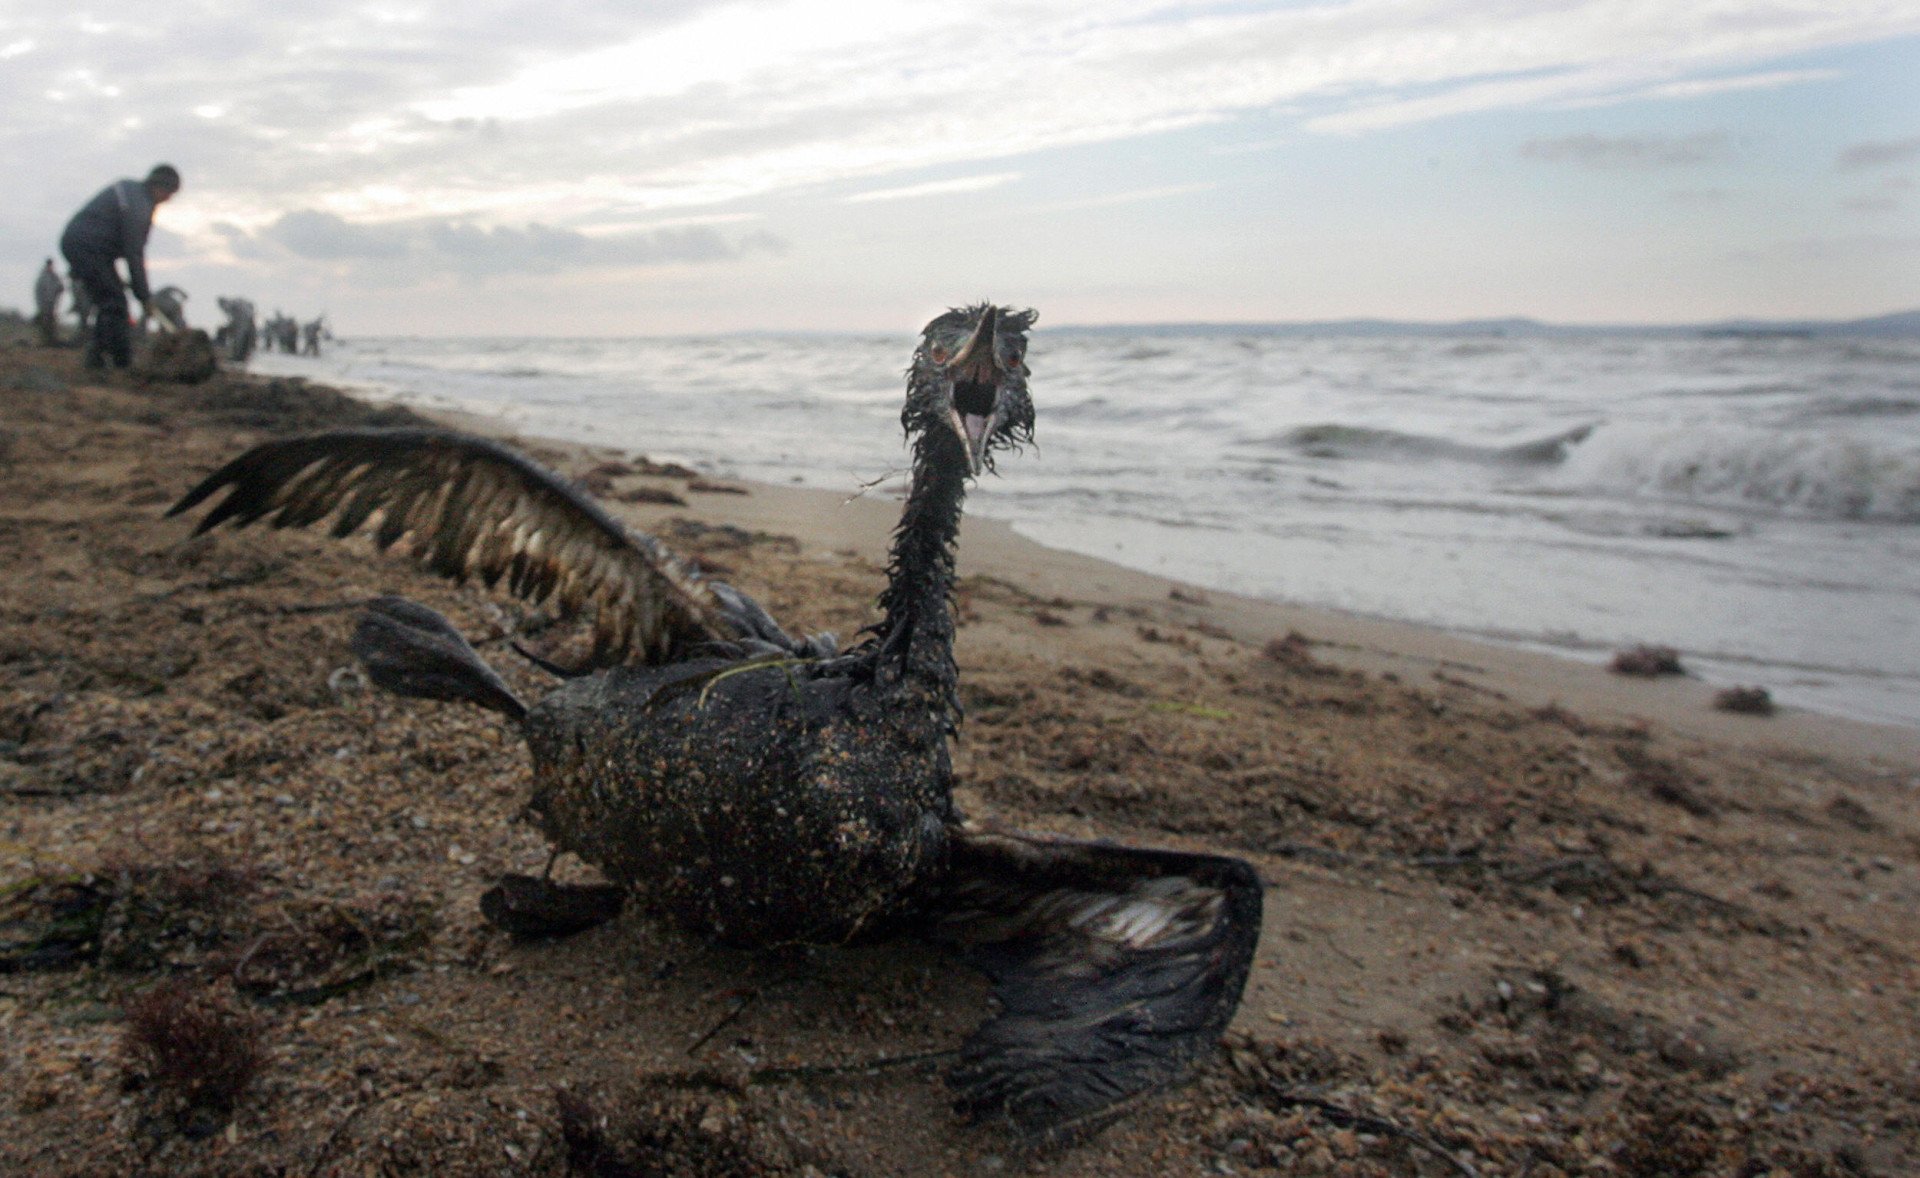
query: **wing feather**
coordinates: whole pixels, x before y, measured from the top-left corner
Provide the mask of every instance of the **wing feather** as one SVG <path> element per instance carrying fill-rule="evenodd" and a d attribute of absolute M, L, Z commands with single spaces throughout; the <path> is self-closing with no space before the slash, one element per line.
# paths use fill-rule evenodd
<path fill-rule="evenodd" d="M 461 582 L 473 577 L 492 588 L 504 579 L 510 592 L 536 605 L 553 600 L 562 616 L 589 619 L 599 665 L 622 661 L 663 662 L 693 644 L 726 638 L 733 632 L 710 588 L 656 540 L 625 527 L 558 475 L 503 445 L 450 430 L 338 430 L 264 443 L 225 464 L 182 497 L 167 514 L 189 512 L 223 490 L 228 491 L 197 523 L 195 535 L 227 522 L 242 528 L 265 519 L 275 528 L 312 526 L 332 515 L 331 535 L 344 538 L 377 519 L 372 541 L 383 551 L 406 539 L 412 556 L 433 572 Z"/>
<path fill-rule="evenodd" d="M 969 1037 L 950 1079 L 963 1109 L 978 1117 L 1005 1116 L 1024 1134 L 1053 1137 L 1098 1125 L 1124 1102 L 1180 1080 L 1215 1044 L 1237 1009 L 1255 953 L 1261 928 L 1261 882 L 1251 866 L 1239 859 L 967 829 L 954 838 L 952 867 L 931 926 L 933 938 L 954 945 L 993 980 L 1000 1010 Z"/>

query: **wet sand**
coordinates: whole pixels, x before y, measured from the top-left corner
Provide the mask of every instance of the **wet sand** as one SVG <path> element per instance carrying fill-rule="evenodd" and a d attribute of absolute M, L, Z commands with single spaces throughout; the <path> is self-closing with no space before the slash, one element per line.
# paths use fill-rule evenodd
<path fill-rule="evenodd" d="M 950 1113 L 935 1062 L 870 1070 L 843 1066 L 950 1049 L 986 1013 L 985 984 L 935 951 L 909 943 L 757 955 L 706 948 L 633 914 L 567 942 L 518 945 L 479 920 L 476 898 L 503 870 L 539 871 L 544 844 L 514 819 L 529 780 L 519 740 L 491 714 L 370 693 L 346 652 L 354 602 L 397 591 L 444 610 L 524 695 L 539 695 L 544 678 L 505 648 L 513 603 L 443 583 L 360 542 L 254 530 L 201 537 L 160 514 L 199 475 L 264 436 L 405 417 L 302 384 L 223 377 L 197 388 L 82 381 L 72 352 L 0 349 L 0 879 L 3 1172 L 33 1174 L 562 1174 L 598 1133 L 603 1173 L 765 1174 L 1130 1173 L 1444 1174 L 1902 1174 L 1920 1171 L 1920 931 L 1920 733 L 1807 714 L 1728 715 L 1692 680 L 1648 681 L 1407 627 L 1201 592 L 1025 542 L 991 521 L 969 520 L 962 540 L 959 653 L 967 718 L 956 754 L 964 808 L 1027 829 L 1242 854 L 1270 883 L 1262 948 L 1244 1007 L 1218 1055 L 1186 1086 L 1146 1101 L 1089 1142 L 1043 1152 Z M 792 629 L 852 632 L 871 621 L 896 501 L 640 474 L 636 458 L 533 440 L 537 455 L 595 484 L 613 509 L 757 596 Z M 129 1014 L 167 983 L 177 1005 L 226 1008 L 253 1025 L 260 1073 L 230 1111 L 183 1108 L 176 1076 L 131 1045 Z"/>

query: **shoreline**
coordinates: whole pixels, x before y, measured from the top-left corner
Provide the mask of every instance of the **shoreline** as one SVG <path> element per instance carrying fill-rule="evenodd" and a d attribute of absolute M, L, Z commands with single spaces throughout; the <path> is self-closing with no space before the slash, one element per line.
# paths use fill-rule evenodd
<path fill-rule="evenodd" d="M 1308 637 L 1327 660 L 1373 674 L 1395 674 L 1412 681 L 1450 674 L 1492 697 L 1531 707 L 1561 706 L 1620 722 L 1659 722 L 1689 737 L 1759 748 L 1776 745 L 1828 756 L 1865 755 L 1898 764 L 1920 763 L 1920 729 L 1783 706 L 1771 716 L 1754 717 L 1714 709 L 1715 687 L 1689 675 L 1648 679 L 1620 675 L 1594 663 L 1462 635 L 1437 627 L 1264 599 L 1191 585 L 1031 540 L 1005 522 L 968 514 L 964 519 L 958 573 L 1006 577 L 1042 597 L 1074 596 L 1108 608 L 1158 609 L 1189 623 L 1221 627 L 1243 642 L 1259 644 L 1294 630 Z M 810 550 L 851 552 L 869 561 L 883 560 L 898 506 L 878 492 L 852 498 L 826 490 L 729 479 L 751 491 L 745 495 L 707 494 L 696 500 L 702 514 L 732 526 L 791 534 Z M 629 451 L 525 434 L 509 423 L 477 412 L 421 408 L 395 398 L 390 401 L 457 428 L 497 438 L 520 438 L 555 451 L 614 457 Z M 675 508 L 640 503 L 619 505 L 623 513 L 643 529 L 673 515 Z"/>
<path fill-rule="evenodd" d="M 960 810 L 1025 830 L 1238 855 L 1268 884 L 1261 947 L 1234 1026 L 1186 1084 L 1142 1101 L 1091 1140 L 1044 1152 L 954 1115 L 937 1067 L 860 1067 L 954 1048 L 988 1011 L 984 980 L 916 941 L 750 955 L 694 943 L 638 912 L 563 942 L 519 943 L 480 920 L 476 899 L 505 872 L 540 872 L 548 847 L 520 822 L 530 779 L 519 734 L 493 714 L 368 691 L 348 648 L 354 610 L 371 595 L 397 592 L 441 610 L 526 699 L 552 683 L 509 649 L 528 613 L 500 594 L 449 585 L 395 554 L 301 530 L 192 531 L 162 512 L 203 473 L 270 435 L 414 419 L 314 385 L 227 375 L 195 387 L 84 380 L 73 354 L 0 346 L 0 962 L 3 1089 L 15 1095 L 0 1171 L 30 1173 L 565 1175 L 578 1100 L 634 1165 L 763 1175 L 1043 1173 L 1053 1178 L 1221 1171 L 1410 1177 L 1438 1172 L 1429 1152 L 1314 1111 L 1332 1105 L 1420 1135 L 1484 1173 L 1629 1178 L 1684 1172 L 1907 1173 L 1920 1166 L 1920 946 L 1920 769 L 1907 733 L 1803 712 L 1760 718 L 1713 713 L 1704 683 L 1621 679 L 1602 669 L 1402 625 L 1209 593 L 1035 544 L 980 518 L 964 525 L 955 603 L 965 723 L 953 748 Z M 644 472 L 623 453 L 517 437 L 532 456 L 594 486 L 597 500 L 758 599 L 791 630 L 852 634 L 872 620 L 896 503 Z M 136 1042 L 129 1012 L 171 985 L 246 1022 L 266 1062 L 232 1109 L 198 1121 Z"/>
<path fill-rule="evenodd" d="M 1435 647 L 1431 662 L 1488 666 L 1495 678 L 1511 678 L 1526 701 L 1540 707 L 1558 701 L 1597 707 L 1611 717 L 1675 716 L 1686 729 L 1708 739 L 1747 740 L 1771 728 L 1793 742 L 1811 739 L 1827 750 L 1845 751 L 1856 737 L 1821 737 L 1807 716 L 1823 717 L 1862 731 L 1857 740 L 1895 756 L 1920 756 L 1920 723 L 1868 707 L 1849 713 L 1847 690 L 1814 688 L 1798 699 L 1798 689 L 1782 681 L 1790 664 L 1772 665 L 1764 672 L 1745 672 L 1672 640 L 1660 641 L 1678 647 L 1682 664 L 1701 672 L 1672 680 L 1623 682 L 1605 668 L 1609 654 L 1631 643 L 1586 644 L 1580 653 L 1556 648 L 1552 641 L 1452 629 L 1431 620 L 1407 620 L 1383 614 L 1348 612 L 1336 604 L 1303 604 L 1167 579 L 1171 571 L 1140 571 L 1142 576 L 1161 578 L 1167 587 L 1235 603 L 1231 613 L 1242 620 L 1247 637 L 1259 623 L 1251 617 L 1268 604 L 1293 627 L 1324 616 L 1350 637 L 1341 639 L 1349 648 L 1386 648 L 1390 655 L 1357 664 L 1392 669 L 1395 649 Z M 480 405 L 451 405 L 440 398 L 393 394 L 391 389 L 359 385 L 352 394 L 411 408 L 430 417 L 463 422 L 474 431 L 496 436 L 522 433 L 551 447 L 594 447 L 594 442 L 539 434 L 534 415 Z M 1775 712 L 1761 724 L 1753 717 L 1714 711 L 1711 697 L 1718 691 L 1756 682 L 1772 684 Z M 829 518 L 845 496 L 837 490 L 819 489 L 824 507 L 812 507 L 797 499 L 788 509 L 792 518 L 846 531 Z M 783 495 L 805 489 L 778 483 L 754 483 L 765 494 Z M 865 523 L 883 535 L 891 520 L 875 514 Z M 1564 675 L 1552 668 L 1563 662 L 1585 670 Z M 290 373 L 299 366 L 290 358 L 274 366 Z M 1085 558 L 1113 563 L 1110 554 Z M 1017 464 L 1004 474 L 1018 481 Z M 985 516 L 968 516 L 984 527 Z M 1848 672 L 1837 668 L 1832 673 L 1845 679 Z M 1028 568 L 1047 562 L 1028 560 Z M 1561 700 L 1569 692 L 1578 700 Z"/>

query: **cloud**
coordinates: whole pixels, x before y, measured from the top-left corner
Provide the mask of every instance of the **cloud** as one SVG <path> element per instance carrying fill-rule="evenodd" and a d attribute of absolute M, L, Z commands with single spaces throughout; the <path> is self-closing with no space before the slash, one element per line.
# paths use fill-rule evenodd
<path fill-rule="evenodd" d="M 311 210 L 286 213 L 269 227 L 263 236 L 303 258 L 326 261 L 401 257 L 409 250 L 408 233 L 400 227 L 356 225 L 332 214 Z"/>
<path fill-rule="evenodd" d="M 1570 107 L 1592 107 L 1641 100 L 1684 100 L 1720 94 L 1761 89 L 1772 89 L 1829 80 L 1840 76 L 1839 71 L 1828 69 L 1796 69 L 1758 72 L 1666 82 L 1624 92 L 1561 104 Z"/>
<path fill-rule="evenodd" d="M 1598 169 L 1623 169 L 1644 170 L 1689 167 L 1724 159 L 1728 153 L 1728 137 L 1722 132 L 1704 132 L 1686 136 L 1609 136 L 1587 133 L 1555 138 L 1530 140 L 1522 145 L 1520 153 L 1523 157 Z"/>
<path fill-rule="evenodd" d="M 1004 185 L 1020 179 L 1021 172 L 1001 172 L 925 183 L 901 187 L 871 190 L 853 194 L 843 198 L 843 203 L 863 203 L 982 191 Z"/>
<path fill-rule="evenodd" d="M 1813 237 L 1782 241 L 1769 247 L 1734 251 L 1730 256 L 1737 261 L 1776 264 L 1782 262 L 1792 265 L 1828 263 L 1838 261 L 1883 263 L 1890 259 L 1920 253 L 1920 235 L 1863 233 L 1854 235 Z"/>
<path fill-rule="evenodd" d="M 466 4 L 288 6 L 236 0 L 214 20 L 196 6 L 158 7 L 106 36 L 52 6 L 5 21 L 5 45 L 34 43 L 0 71 L 0 104 L 35 114 L 0 130 L 0 152 L 17 159 L 48 159 L 40 144 L 64 144 L 59 166 L 90 183 L 124 169 L 123 154 L 159 142 L 211 179 L 204 216 L 260 226 L 292 207 L 363 216 L 352 195 L 372 182 L 409 193 L 408 216 L 563 226 L 612 209 L 642 215 L 972 164 L 1275 112 L 1307 132 L 1357 133 L 1478 111 L 1546 106 L 1632 93 L 1671 98 L 1812 79 L 1820 70 L 1754 70 L 1756 63 L 1920 31 L 1920 10 L 1894 0 L 1731 0 L 1715 5 L 1622 5 L 1613 0 L 1486 5 L 1475 0 L 1350 0 L 1304 5 L 1267 0 L 1170 8 L 1161 0 L 1112 0 L 1094 9 L 1064 0 L 953 0 L 941 6 L 847 0 L 676 0 L 616 11 L 588 0 L 479 0 Z M 51 87 L 72 92 L 58 105 L 41 97 Z M 99 87 L 75 86 L 80 70 Z"/>
<path fill-rule="evenodd" d="M 258 234 L 258 238 L 301 258 L 322 262 L 406 262 L 409 269 L 422 274 L 450 270 L 469 276 L 504 274 L 547 274 L 587 268 L 620 268 L 729 261 L 754 252 L 779 252 L 787 248 L 784 240 L 760 230 L 731 242 L 711 225 L 689 224 L 647 230 L 593 234 L 536 223 L 485 226 L 446 218 L 386 223 L 357 223 L 316 209 L 287 213 Z M 231 239 L 237 231 L 224 223 L 215 230 Z"/>
<path fill-rule="evenodd" d="M 1844 206 L 1852 211 L 1868 213 L 1882 213 L 1898 211 L 1905 205 L 1907 196 L 1915 187 L 1915 182 L 1905 177 L 1885 177 L 1869 189 L 1843 202 Z"/>
<path fill-rule="evenodd" d="M 1038 206 L 1036 211 L 1051 212 L 1114 206 L 1164 199 L 1215 189 L 1219 185 L 1209 182 L 1196 182 L 1100 194 L 1088 197 L 1067 199 Z"/>
<path fill-rule="evenodd" d="M 785 243 L 721 223 L 676 235 L 666 221 L 753 213 L 803 223 L 849 192 L 877 201 L 973 192 L 1024 196 L 1046 175 L 1051 196 L 1090 190 L 1067 171 L 1119 154 L 1069 151 L 1211 126 L 1222 134 L 1141 145 L 1139 174 L 1103 186 L 1154 192 L 1228 171 L 1176 155 L 1202 141 L 1256 138 L 1310 154 L 1314 135 L 1362 136 L 1426 121 L 1636 99 L 1682 102 L 1717 93 L 1815 81 L 1843 49 L 1920 34 L 1920 10 L 1909 0 L 1726 0 L 1694 5 L 1585 0 L 1216 0 L 1201 2 L 1056 0 L 663 0 L 636 7 L 575 0 L 171 4 L 105 22 L 42 0 L 9 7 L 0 25 L 0 107 L 19 115 L 0 123 L 0 157 L 23 181 L 0 211 L 0 238 L 42 241 L 105 182 L 170 158 L 186 172 L 187 192 L 162 215 L 193 257 L 255 274 L 300 259 L 311 282 L 361 276 L 411 283 L 432 272 L 507 274 L 613 266 L 698 265 L 717 275 L 732 260 Z M 1641 151 L 1542 147 L 1569 164 L 1679 168 L 1673 144 Z M 843 218 L 835 230 L 853 242 L 874 218 Z"/>
<path fill-rule="evenodd" d="M 1681 188 L 1668 192 L 1668 199 L 1678 205 L 1692 207 L 1727 205 L 1733 194 L 1724 188 Z"/>
<path fill-rule="evenodd" d="M 594 236 L 533 223 L 521 228 L 499 226 L 484 228 L 464 224 L 440 223 L 427 226 L 424 237 L 431 253 L 446 259 L 467 273 L 546 273 L 590 267 L 618 268 L 683 263 L 705 263 L 731 260 L 740 256 L 744 247 L 730 243 L 710 226 L 687 226 L 642 233 Z"/>
<path fill-rule="evenodd" d="M 1841 170 L 1860 170 L 1902 163 L 1920 158 L 1920 135 L 1903 139 L 1861 142 L 1846 147 L 1836 159 L 1836 167 Z"/>

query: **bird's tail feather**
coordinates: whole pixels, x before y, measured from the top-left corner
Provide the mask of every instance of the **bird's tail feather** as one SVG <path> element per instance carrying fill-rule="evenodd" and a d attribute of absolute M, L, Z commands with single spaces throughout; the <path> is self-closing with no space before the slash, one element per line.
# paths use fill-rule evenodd
<path fill-rule="evenodd" d="M 376 685 L 405 697 L 478 704 L 519 721 L 528 711 L 502 679 L 486 664 L 446 618 L 434 610 L 404 598 L 389 596 L 371 600 L 356 627 L 351 646 Z"/>

